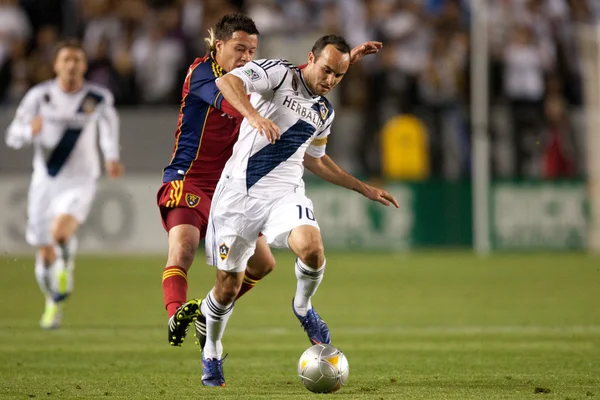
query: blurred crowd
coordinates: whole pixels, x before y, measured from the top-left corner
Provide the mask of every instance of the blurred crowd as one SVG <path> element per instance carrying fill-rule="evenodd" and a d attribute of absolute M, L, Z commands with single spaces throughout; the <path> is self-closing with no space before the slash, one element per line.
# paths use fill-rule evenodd
<path fill-rule="evenodd" d="M 470 11 L 466 0 L 49 0 L 0 0 L 0 104 L 17 104 L 29 87 L 53 77 L 52 62 L 54 45 L 64 36 L 80 37 L 89 57 L 88 79 L 107 86 L 114 94 L 118 106 L 179 104 L 181 85 L 188 65 L 196 57 L 205 54 L 203 39 L 207 30 L 225 13 L 242 10 L 256 21 L 261 37 L 294 37 L 317 31 L 342 34 L 354 45 L 366 40 L 382 40 L 386 45 L 379 56 L 367 59 L 351 70 L 342 89 L 342 107 L 365 114 L 359 151 L 365 173 L 379 174 L 377 134 L 391 116 L 408 113 L 418 115 L 427 125 L 431 175 L 458 178 L 469 174 L 469 103 Z M 531 167 L 532 149 L 542 139 L 546 149 L 544 175 L 571 176 L 577 173 L 564 131 L 570 131 L 568 108 L 582 105 L 582 74 L 576 34 L 577 23 L 598 23 L 600 15 L 600 0 L 488 0 L 490 24 L 490 91 L 492 104 L 504 104 L 508 112 L 514 144 L 514 174 L 520 176 L 539 175 L 540 168 Z"/>

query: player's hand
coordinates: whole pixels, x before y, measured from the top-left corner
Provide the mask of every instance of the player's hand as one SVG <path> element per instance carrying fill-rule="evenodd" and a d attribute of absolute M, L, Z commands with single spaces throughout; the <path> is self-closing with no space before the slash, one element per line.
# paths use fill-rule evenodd
<path fill-rule="evenodd" d="M 367 55 L 376 53 L 382 48 L 383 44 L 377 41 L 369 41 L 357 46 L 351 50 L 350 59 L 350 63 L 353 64 L 359 61 Z"/>
<path fill-rule="evenodd" d="M 253 127 L 257 129 L 259 134 L 266 137 L 268 141 L 272 144 L 280 138 L 280 131 L 278 126 L 274 122 L 269 119 L 263 117 L 257 113 L 256 114 L 247 119 L 249 124 Z"/>
<path fill-rule="evenodd" d="M 384 190 L 366 184 L 362 191 L 363 195 L 371 200 L 376 201 L 386 206 L 393 205 L 397 208 L 399 208 L 399 205 L 397 201 L 391 194 Z"/>
<path fill-rule="evenodd" d="M 40 133 L 42 129 L 43 123 L 42 117 L 38 115 L 39 116 L 34 117 L 32 121 L 31 122 L 32 136 L 36 136 Z"/>
<path fill-rule="evenodd" d="M 118 178 L 123 174 L 124 170 L 124 166 L 119 161 L 111 160 L 110 161 L 106 161 L 105 166 L 106 172 L 109 177 L 109 178 L 114 179 Z"/>

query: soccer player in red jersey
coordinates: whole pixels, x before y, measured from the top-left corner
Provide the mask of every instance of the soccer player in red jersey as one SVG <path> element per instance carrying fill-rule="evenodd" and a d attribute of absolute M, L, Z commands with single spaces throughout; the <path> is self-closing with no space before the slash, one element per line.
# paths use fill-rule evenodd
<path fill-rule="evenodd" d="M 165 306 L 169 315 L 168 340 L 171 345 L 178 346 L 183 342 L 190 323 L 200 316 L 198 299 L 187 301 L 187 272 L 191 266 L 200 241 L 206 234 L 211 200 L 223 169 L 233 150 L 233 146 L 237 140 L 242 117 L 223 97 L 214 82 L 225 73 L 252 61 L 257 48 L 259 33 L 252 19 L 242 14 L 226 14 L 216 25 L 215 29 L 206 40 L 210 51 L 202 58 L 197 58 L 189 68 L 183 85 L 181 105 L 173 154 L 170 163 L 163 171 L 163 183 L 157 194 L 157 200 L 164 228 L 168 233 L 169 250 L 167 263 L 163 273 L 162 282 Z M 254 255 L 249 259 L 242 286 L 237 296 L 238 299 L 275 268 L 275 260 L 264 238 L 259 237 Z M 366 42 L 352 50 L 351 59 L 354 63 L 366 55 L 377 52 L 382 44 L 378 42 Z M 196 321 L 197 337 L 203 347 L 205 325 L 200 321 Z"/>

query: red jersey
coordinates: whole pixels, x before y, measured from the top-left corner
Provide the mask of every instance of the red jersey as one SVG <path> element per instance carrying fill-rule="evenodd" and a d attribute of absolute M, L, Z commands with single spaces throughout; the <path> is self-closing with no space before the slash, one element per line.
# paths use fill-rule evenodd
<path fill-rule="evenodd" d="M 177 128 L 175 132 L 175 143 L 171 162 L 163 169 L 163 182 L 169 182 L 181 180 L 190 182 L 204 191 L 211 198 L 225 165 L 232 153 L 233 147 L 238 137 L 242 116 L 232 107 L 224 99 L 214 81 L 225 73 L 210 54 L 202 58 L 197 58 L 189 68 L 183 85 L 181 105 Z"/>

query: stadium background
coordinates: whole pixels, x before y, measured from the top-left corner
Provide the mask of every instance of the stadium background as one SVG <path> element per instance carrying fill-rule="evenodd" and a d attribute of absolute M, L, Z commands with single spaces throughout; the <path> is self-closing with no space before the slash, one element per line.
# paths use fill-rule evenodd
<path fill-rule="evenodd" d="M 122 152 L 128 175 L 121 182 L 102 188 L 91 220 L 82 233 L 82 250 L 164 251 L 164 236 L 151 216 L 157 215 L 151 200 L 171 151 L 182 80 L 192 58 L 204 54 L 203 41 L 207 30 L 223 13 L 242 9 L 256 20 L 261 34 L 258 57 L 283 57 L 302 64 L 313 41 L 325 32 L 345 35 L 353 45 L 373 38 L 386 43 L 381 53 L 354 66 L 342 84 L 330 97 L 336 108 L 336 124 L 328 151 L 345 169 L 366 179 L 402 182 L 389 185 L 402 202 L 401 210 L 385 210 L 327 185 L 317 185 L 312 192 L 329 247 L 401 248 L 414 247 L 470 247 L 473 240 L 471 186 L 469 9 L 459 1 L 248 1 L 244 2 L 108 0 L 70 1 L 27 1 L 3 0 L 0 13 L 4 33 L 0 46 L 0 125 L 6 128 L 21 97 L 29 87 L 52 76 L 52 48 L 62 35 L 81 36 L 90 60 L 88 79 L 108 86 L 115 95 L 122 121 Z M 492 176 L 503 184 L 491 186 L 490 235 L 495 248 L 586 248 L 588 235 L 585 177 L 587 172 L 586 131 L 582 66 L 577 26 L 598 21 L 598 2 L 583 0 L 490 1 L 490 127 Z M 28 153 L 9 151 L 3 143 L 0 147 L 0 175 L 5 189 L 0 197 L 2 207 L 19 207 L 27 184 L 25 176 L 31 170 Z M 1 250 L 25 250 L 21 226 L 23 208 L 17 213 L 4 214 L 0 226 Z M 542 183 L 559 180 L 564 183 Z"/>
<path fill-rule="evenodd" d="M 104 178 L 89 221 L 81 230 L 76 290 L 60 333 L 39 332 L 36 325 L 42 304 L 33 276 L 33 258 L 24 238 L 26 199 L 31 163 L 29 150 L 15 152 L 0 143 L 0 399 L 55 395 L 61 398 L 117 397 L 142 398 L 198 398 L 198 356 L 189 342 L 180 353 L 167 347 L 159 281 L 166 251 L 166 237 L 160 225 L 154 197 L 164 168 L 171 154 L 182 79 L 192 58 L 203 55 L 203 36 L 225 12 L 242 10 L 254 18 L 261 33 L 258 58 L 283 58 L 302 64 L 314 40 L 323 33 L 341 33 L 354 45 L 372 39 L 384 41 L 384 50 L 352 67 L 342 84 L 329 97 L 337 111 L 328 153 L 347 170 L 377 184 L 386 185 L 400 202 L 400 210 L 388 209 L 309 177 L 309 190 L 324 237 L 328 256 L 328 273 L 315 301 L 333 330 L 334 342 L 347 353 L 352 369 L 349 386 L 341 392 L 348 398 L 498 399 L 503 398 L 589 398 L 600 395 L 599 259 L 589 254 L 594 205 L 590 184 L 593 144 L 598 103 L 588 101 L 600 92 L 583 68 L 598 51 L 598 38 L 592 40 L 592 57 L 582 52 L 579 26 L 597 27 L 600 20 L 600 2 L 589 0 L 488 0 L 489 54 L 490 228 L 493 249 L 502 251 L 483 259 L 473 255 L 473 216 L 471 137 L 471 13 L 466 0 L 251 0 L 231 2 L 220 0 L 0 0 L 0 127 L 6 128 L 20 99 L 29 87 L 52 76 L 52 47 L 64 35 L 82 37 L 89 59 L 88 79 L 108 86 L 114 92 L 121 118 L 122 158 L 127 169 L 125 178 L 111 183 Z M 291 255 L 277 252 L 278 269 L 238 305 L 228 331 L 227 389 L 215 398 L 311 398 L 294 382 L 295 360 L 307 345 L 290 314 L 288 301 L 294 286 Z M 206 293 L 213 278 L 213 270 L 204 266 L 202 248 L 190 274 L 190 294 Z M 255 347 L 255 336 L 268 339 Z"/>

